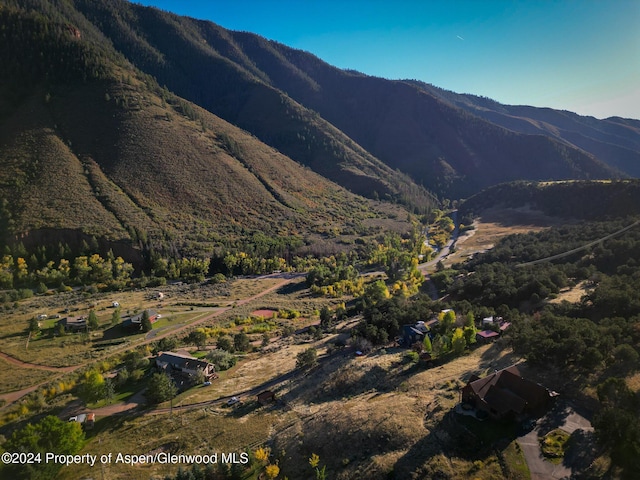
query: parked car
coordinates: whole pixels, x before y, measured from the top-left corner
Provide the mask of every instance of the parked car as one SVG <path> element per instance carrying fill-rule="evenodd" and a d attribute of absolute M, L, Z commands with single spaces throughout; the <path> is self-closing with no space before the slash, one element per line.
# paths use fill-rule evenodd
<path fill-rule="evenodd" d="M 230 406 L 240 402 L 240 400 L 239 398 L 235 396 L 228 400 L 227 405 L 229 405 Z"/>
<path fill-rule="evenodd" d="M 209 381 L 205 381 L 203 384 L 203 386 L 210 386 L 212 383 Z"/>

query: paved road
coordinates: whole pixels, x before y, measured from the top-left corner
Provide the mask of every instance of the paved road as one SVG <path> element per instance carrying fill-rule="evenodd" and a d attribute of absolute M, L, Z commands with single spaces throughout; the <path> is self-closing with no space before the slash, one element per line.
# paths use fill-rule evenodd
<path fill-rule="evenodd" d="M 432 260 L 419 265 L 418 268 L 422 273 L 426 274 L 426 270 L 433 266 L 437 265 L 437 263 L 448 255 L 449 255 L 451 249 L 457 240 L 459 235 L 459 223 L 457 219 L 457 210 L 451 212 L 452 220 L 453 218 L 455 228 L 449 240 Z"/>
<path fill-rule="evenodd" d="M 521 447 L 531 473 L 531 480 L 570 479 L 572 472 L 571 468 L 563 463 L 559 464 L 555 464 L 545 459 L 542 455 L 538 438 L 542 434 L 538 425 L 534 430 L 518 438 L 517 440 Z M 588 419 L 577 413 L 572 407 L 567 407 L 561 412 L 562 418 L 558 427 L 570 434 L 577 430 L 594 431 Z M 537 423 L 540 424 L 545 420 L 543 419 Z"/>

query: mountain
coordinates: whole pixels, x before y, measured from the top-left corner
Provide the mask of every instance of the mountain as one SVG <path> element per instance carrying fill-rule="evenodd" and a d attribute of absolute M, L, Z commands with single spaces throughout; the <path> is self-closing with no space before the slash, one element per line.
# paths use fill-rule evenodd
<path fill-rule="evenodd" d="M 184 253 L 199 253 L 258 232 L 272 238 L 293 236 L 313 242 L 327 236 L 330 230 L 376 233 L 374 217 L 405 216 L 402 211 L 359 197 L 287 157 L 236 126 L 158 86 L 156 81 L 130 64 L 91 23 L 67 3 L 38 2 L 34 11 L 12 2 L 0 7 L 0 63 L 5 66 L 0 73 L 0 221 L 5 242 L 23 241 L 26 245 L 61 241 L 74 242 L 94 236 L 110 246 L 155 244 Z M 354 168 L 353 175 L 367 176 Z M 425 201 L 434 201 L 423 191 Z"/>
<path fill-rule="evenodd" d="M 396 199 L 421 211 L 433 204 L 432 196 L 412 182 L 410 178 L 379 160 L 312 109 L 298 102 L 270 80 L 267 73 L 260 69 L 250 54 L 234 36 L 239 34 L 228 31 L 210 22 L 200 21 L 121 1 L 99 2 L 79 0 L 74 3 L 78 10 L 102 30 L 117 50 L 121 52 L 139 69 L 151 75 L 172 91 L 253 134 L 286 155 L 358 194 Z M 250 38 L 260 38 L 250 34 Z"/>
<path fill-rule="evenodd" d="M 617 119 L 602 121 L 547 109 L 502 106 L 482 98 L 454 94 L 416 81 L 393 81 L 335 68 L 316 57 L 250 33 L 230 31 L 214 24 L 118 0 L 0 0 L 0 127 L 0 224 L 6 240 L 32 242 L 61 235 L 91 236 L 138 245 L 157 243 L 181 252 L 220 247 L 258 231 L 273 237 L 305 238 L 308 243 L 335 236 L 335 230 L 371 234 L 371 216 L 406 218 L 406 213 L 360 196 L 402 204 L 414 213 L 425 213 L 439 204 L 436 196 L 451 198 L 467 197 L 483 188 L 503 181 L 614 178 L 638 175 L 639 121 Z"/>
<path fill-rule="evenodd" d="M 370 195 L 377 184 L 355 182 L 350 173 L 353 168 L 377 177 L 382 172 L 375 160 L 379 159 L 393 169 L 409 175 L 414 181 L 443 196 L 464 197 L 492 184 L 519 179 L 609 178 L 636 174 L 633 158 L 621 159 L 601 155 L 598 149 L 589 150 L 544 131 L 516 131 L 464 108 L 418 82 L 385 80 L 335 68 L 308 53 L 293 49 L 250 33 L 229 31 L 210 22 L 201 21 L 123 2 L 106 3 L 79 0 L 74 3 L 79 10 L 101 28 L 117 48 L 140 69 L 152 75 L 172 90 L 246 130 L 301 163 L 359 193 Z M 626 138 L 609 147 L 612 152 L 622 152 Z M 350 148 L 346 153 L 340 145 L 344 139 Z M 632 129 L 626 133 L 632 137 L 636 134 Z"/>
<path fill-rule="evenodd" d="M 618 117 L 612 117 L 602 120 L 587 116 L 581 116 L 572 112 L 537 107 L 504 105 L 487 98 L 465 94 L 459 94 L 441 89 L 421 82 L 412 82 L 417 86 L 475 115 L 515 132 L 527 134 L 549 136 L 569 146 L 581 149 L 626 174 L 636 177 L 640 176 L 640 120 L 626 119 Z"/>

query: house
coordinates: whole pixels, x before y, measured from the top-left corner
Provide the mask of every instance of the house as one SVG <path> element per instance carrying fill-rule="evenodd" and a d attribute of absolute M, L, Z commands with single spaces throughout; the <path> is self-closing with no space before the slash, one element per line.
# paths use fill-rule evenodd
<path fill-rule="evenodd" d="M 429 330 L 429 327 L 422 320 L 414 324 L 404 325 L 402 332 L 402 344 L 406 347 L 410 347 L 417 342 L 422 342 L 425 336 Z"/>
<path fill-rule="evenodd" d="M 476 333 L 476 339 L 477 343 L 481 344 L 484 343 L 489 343 L 497 339 L 500 335 L 499 333 L 492 330 L 484 330 Z"/>
<path fill-rule="evenodd" d="M 61 324 L 66 332 L 78 332 L 87 330 L 87 316 L 83 315 L 81 316 L 74 316 L 62 318 L 58 323 Z"/>
<path fill-rule="evenodd" d="M 479 411 L 485 411 L 492 419 L 503 419 L 521 416 L 525 414 L 537 414 L 547 408 L 552 398 L 558 395 L 543 386 L 522 377 L 516 365 L 514 365 L 482 378 L 473 376 L 461 392 L 461 401 L 473 406 Z"/>
<path fill-rule="evenodd" d="M 200 372 L 202 372 L 205 380 L 209 380 L 213 378 L 217 378 L 214 365 L 208 362 L 198 359 L 187 354 L 172 352 L 161 352 L 156 359 L 156 365 L 160 370 L 164 371 L 173 377 L 179 376 L 192 378 Z"/>
<path fill-rule="evenodd" d="M 276 398 L 275 397 L 275 393 L 269 390 L 267 390 L 262 392 L 257 395 L 257 401 L 262 405 L 268 405 L 266 404 L 271 403 L 275 402 Z"/>
<path fill-rule="evenodd" d="M 142 312 L 132 316 L 125 317 L 121 324 L 122 328 L 131 331 L 138 331 L 142 329 L 142 319 L 144 312 Z M 150 309 L 151 310 L 147 310 L 151 324 L 155 323 L 161 316 L 154 310 Z"/>
<path fill-rule="evenodd" d="M 479 343 L 488 343 L 494 341 L 499 337 L 511 326 L 511 322 L 507 322 L 501 317 L 487 317 L 482 320 L 482 331 L 477 332 L 476 337 L 476 341 Z"/>

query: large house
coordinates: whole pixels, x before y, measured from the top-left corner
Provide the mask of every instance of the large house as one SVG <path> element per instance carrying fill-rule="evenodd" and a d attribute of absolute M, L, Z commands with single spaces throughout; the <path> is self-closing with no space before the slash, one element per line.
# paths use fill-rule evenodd
<path fill-rule="evenodd" d="M 217 377 L 214 364 L 198 359 L 187 354 L 172 352 L 161 352 L 156 359 L 156 366 L 161 370 L 167 373 L 174 378 L 181 377 L 194 378 L 200 372 L 202 372 L 206 381 Z"/>
<path fill-rule="evenodd" d="M 557 395 L 543 386 L 522 377 L 516 365 L 514 365 L 494 373 L 483 378 L 479 378 L 474 375 L 462 390 L 462 402 L 474 406 L 477 410 L 486 412 L 492 418 L 497 419 L 514 418 L 526 414 L 535 414 L 540 413 L 547 408 L 552 398 Z"/>

